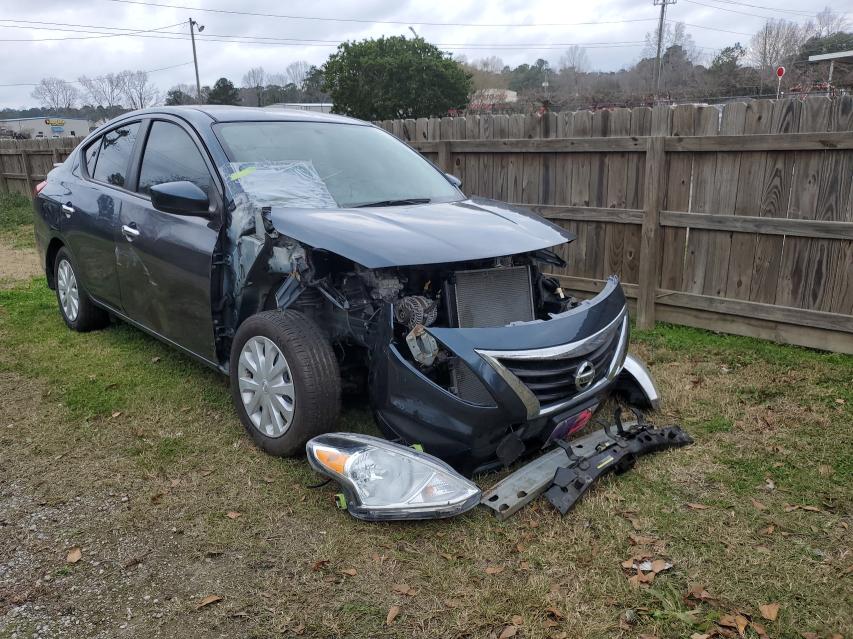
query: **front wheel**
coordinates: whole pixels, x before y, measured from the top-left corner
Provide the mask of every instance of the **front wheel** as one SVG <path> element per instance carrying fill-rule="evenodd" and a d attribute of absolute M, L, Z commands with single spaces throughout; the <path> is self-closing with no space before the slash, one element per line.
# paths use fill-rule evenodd
<path fill-rule="evenodd" d="M 307 440 L 334 428 L 340 409 L 340 373 L 331 346 L 315 323 L 303 314 L 292 310 L 257 313 L 245 321 L 237 331 L 232 345 L 230 359 L 230 382 L 232 399 L 239 418 L 256 444 L 268 453 L 279 456 L 301 455 Z"/>

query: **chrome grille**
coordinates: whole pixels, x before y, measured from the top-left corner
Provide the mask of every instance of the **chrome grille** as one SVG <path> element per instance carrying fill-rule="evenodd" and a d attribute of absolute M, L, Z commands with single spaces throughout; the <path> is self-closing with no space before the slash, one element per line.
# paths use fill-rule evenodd
<path fill-rule="evenodd" d="M 543 408 L 571 397 L 583 389 L 578 389 L 575 384 L 575 377 L 578 367 L 585 361 L 589 361 L 595 368 L 595 373 L 591 383 L 587 387 L 594 384 L 606 376 L 609 366 L 615 355 L 621 331 L 614 331 L 610 338 L 593 351 L 583 355 L 551 359 L 522 359 L 496 358 L 504 367 L 523 382 L 528 389 L 534 394 Z"/>
<path fill-rule="evenodd" d="M 527 266 L 459 271 L 455 272 L 455 287 L 456 311 L 459 327 L 498 327 L 521 321 L 530 321 L 534 319 L 534 312 L 530 271 Z"/>

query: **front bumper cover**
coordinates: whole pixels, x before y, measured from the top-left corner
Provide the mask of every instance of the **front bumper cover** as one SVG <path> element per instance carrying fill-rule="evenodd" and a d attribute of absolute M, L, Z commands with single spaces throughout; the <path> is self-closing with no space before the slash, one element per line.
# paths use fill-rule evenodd
<path fill-rule="evenodd" d="M 377 422 L 387 438 L 408 443 L 420 443 L 426 451 L 446 461 L 463 474 L 470 475 L 510 463 L 525 453 L 539 450 L 558 426 L 600 403 L 616 386 L 632 387 L 652 405 L 658 400 L 651 378 L 636 379 L 633 372 L 643 366 L 626 354 L 629 329 L 625 297 L 617 278 L 611 277 L 598 295 L 547 321 L 536 321 L 495 328 L 426 328 L 442 347 L 465 364 L 483 385 L 493 400 L 490 405 L 476 404 L 465 400 L 427 378 L 393 344 L 391 308 L 387 307 L 378 320 L 382 328 L 375 337 L 371 361 L 370 384 L 371 400 Z M 592 351 L 607 338 L 619 339 L 614 355 L 590 386 L 568 398 L 545 405 L 501 362 L 520 360 L 581 356 Z M 498 459 L 499 448 L 509 439 L 512 456 Z"/>

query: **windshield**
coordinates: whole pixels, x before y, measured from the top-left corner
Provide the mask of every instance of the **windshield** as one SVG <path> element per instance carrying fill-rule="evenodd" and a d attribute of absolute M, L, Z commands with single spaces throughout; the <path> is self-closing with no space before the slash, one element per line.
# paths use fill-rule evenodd
<path fill-rule="evenodd" d="M 369 126 L 319 122 L 236 122 L 217 125 L 216 130 L 233 166 L 241 167 L 241 177 L 249 164 L 259 167 L 279 166 L 279 192 L 290 189 L 293 175 L 298 174 L 302 185 L 307 176 L 313 176 L 323 184 L 314 185 L 328 194 L 338 207 L 379 206 L 455 201 L 462 197 L 458 190 L 436 169 L 416 152 L 384 131 Z M 290 198 L 278 198 L 292 206 L 299 206 L 300 194 L 297 190 Z"/>

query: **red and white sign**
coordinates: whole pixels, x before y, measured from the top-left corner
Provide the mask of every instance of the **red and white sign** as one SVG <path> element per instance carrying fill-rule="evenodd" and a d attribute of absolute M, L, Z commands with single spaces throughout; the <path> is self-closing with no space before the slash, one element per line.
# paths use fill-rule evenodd
<path fill-rule="evenodd" d="M 782 78 L 785 74 L 786 71 L 784 66 L 779 66 L 776 70 L 776 74 L 778 78 Z"/>

